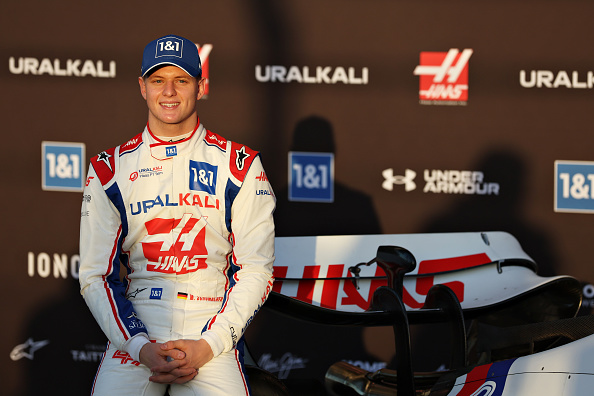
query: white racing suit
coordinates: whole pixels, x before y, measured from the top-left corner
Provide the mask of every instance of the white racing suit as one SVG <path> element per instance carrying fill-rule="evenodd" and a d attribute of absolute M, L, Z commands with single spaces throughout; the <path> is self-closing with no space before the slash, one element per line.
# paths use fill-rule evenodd
<path fill-rule="evenodd" d="M 267 297 L 273 283 L 274 239 L 273 215 L 275 198 L 257 152 L 208 131 L 199 123 L 190 138 L 173 143 L 163 142 L 152 135 L 148 128 L 125 144 L 103 152 L 91 159 L 81 210 L 80 271 L 81 294 L 110 342 L 94 382 L 94 395 L 163 395 L 165 386 L 148 382 L 149 369 L 139 363 L 139 351 L 147 341 L 160 342 L 179 339 L 206 339 L 216 357 L 200 369 L 197 377 L 184 386 L 172 385 L 170 395 L 250 394 L 243 370 L 243 333 Z"/>

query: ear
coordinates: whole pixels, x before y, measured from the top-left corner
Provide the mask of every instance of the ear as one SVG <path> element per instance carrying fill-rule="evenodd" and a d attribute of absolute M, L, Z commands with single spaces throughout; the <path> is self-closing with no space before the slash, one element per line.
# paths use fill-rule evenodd
<path fill-rule="evenodd" d="M 144 79 L 141 77 L 138 78 L 140 89 L 141 94 L 145 100 L 147 99 L 146 94 L 146 85 Z"/>
<path fill-rule="evenodd" d="M 206 88 L 205 83 L 206 85 L 206 78 L 201 78 L 198 82 L 198 91 L 197 95 L 196 100 L 200 100 L 202 96 L 204 96 Z"/>

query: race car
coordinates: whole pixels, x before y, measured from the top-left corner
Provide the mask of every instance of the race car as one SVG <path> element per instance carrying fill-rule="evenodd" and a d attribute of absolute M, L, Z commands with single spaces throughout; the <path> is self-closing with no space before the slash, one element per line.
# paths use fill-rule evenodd
<path fill-rule="evenodd" d="M 335 326 L 393 326 L 396 351 L 396 366 L 370 372 L 340 360 L 326 371 L 326 392 L 330 395 L 383 395 L 387 394 L 445 396 L 545 395 L 582 395 L 591 393 L 594 379 L 594 316 L 576 316 L 582 301 L 580 281 L 570 276 L 543 277 L 538 275 L 536 263 L 526 254 L 513 236 L 504 232 L 297 237 L 276 238 L 275 285 L 264 308 L 304 321 Z M 410 326 L 444 322 L 450 330 L 443 341 L 451 346 L 449 366 L 434 372 L 413 372 L 411 359 Z"/>

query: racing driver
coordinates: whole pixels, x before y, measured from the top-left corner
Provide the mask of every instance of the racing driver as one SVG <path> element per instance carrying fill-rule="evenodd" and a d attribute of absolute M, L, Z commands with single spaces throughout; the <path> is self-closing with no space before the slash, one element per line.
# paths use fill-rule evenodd
<path fill-rule="evenodd" d="M 80 292 L 109 341 L 93 385 L 93 395 L 171 395 L 246 395 L 250 392 L 243 366 L 243 333 L 271 291 L 274 254 L 274 218 L 275 198 L 257 152 L 244 145 L 227 140 L 205 128 L 199 121 L 195 103 L 204 95 L 205 87 L 197 46 L 186 38 L 170 34 L 150 42 L 144 49 L 139 86 L 148 107 L 148 121 L 144 131 L 123 144 L 102 152 L 91 159 L 83 200 L 80 236 Z"/>

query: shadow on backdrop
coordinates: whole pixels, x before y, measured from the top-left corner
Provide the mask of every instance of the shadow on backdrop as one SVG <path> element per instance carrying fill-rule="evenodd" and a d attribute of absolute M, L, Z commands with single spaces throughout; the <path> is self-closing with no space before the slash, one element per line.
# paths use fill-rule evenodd
<path fill-rule="evenodd" d="M 370 342 L 376 342 L 381 340 L 363 340 L 363 327 L 340 327 L 319 325 L 302 322 L 262 309 L 248 329 L 247 339 L 250 347 L 261 367 L 275 373 L 290 386 L 301 382 L 300 389 L 308 389 L 304 384 L 308 381 L 314 381 L 321 384 L 328 368 L 337 361 L 346 360 L 357 364 L 365 368 L 381 368 L 385 363 L 366 349 L 365 345 Z M 381 228 L 371 198 L 366 194 L 351 188 L 335 180 L 334 203 L 298 202 L 288 200 L 288 186 L 275 192 L 277 197 L 277 208 L 275 212 L 276 236 L 299 236 L 381 234 Z M 311 116 L 301 120 L 296 124 L 290 150 L 306 152 L 331 152 L 337 155 L 332 125 L 324 118 L 317 116 Z M 310 387 L 308 392 L 294 394 L 324 394 L 321 388 Z"/>
<path fill-rule="evenodd" d="M 529 177 L 527 167 L 524 160 L 518 155 L 508 150 L 494 150 L 487 153 L 475 168 L 483 173 L 486 182 L 497 182 L 500 186 L 498 195 L 464 195 L 448 210 L 432 219 L 422 228 L 420 232 L 462 232 L 485 231 L 504 231 L 513 235 L 519 242 L 526 253 L 535 260 L 538 265 L 538 273 L 542 276 L 551 276 L 556 275 L 556 265 L 558 257 L 555 251 L 553 242 L 543 229 L 528 222 L 523 212 L 525 206 L 524 197 Z"/>
<path fill-rule="evenodd" d="M 260 46 L 257 48 L 263 52 L 257 55 L 258 63 L 265 65 L 286 65 L 292 63 L 291 54 L 291 49 L 295 47 L 300 36 L 300 27 L 294 24 L 294 17 L 291 12 L 291 6 L 286 3 L 269 0 L 252 0 L 241 2 L 247 15 L 251 16 L 254 31 L 257 35 Z M 260 116 L 261 122 L 266 132 L 267 137 L 258 148 L 261 152 L 265 168 L 270 181 L 281 180 L 282 176 L 277 165 L 282 163 L 282 154 L 278 147 L 284 147 L 285 137 L 277 132 L 283 129 L 290 105 L 286 99 L 290 96 L 284 86 L 270 83 L 268 84 L 259 84 L 262 91 L 262 100 L 257 107 L 256 113 Z"/>
<path fill-rule="evenodd" d="M 335 179 L 334 190 L 334 202 L 328 203 L 288 201 L 288 186 L 283 187 L 280 191 L 275 191 L 277 198 L 277 207 L 275 215 L 276 236 L 350 235 L 371 234 L 382 234 L 381 227 L 371 197 L 363 192 L 350 188 L 339 181 Z M 337 156 L 336 151 L 333 127 L 327 119 L 317 116 L 311 116 L 298 122 L 294 130 L 293 138 L 290 150 L 304 152 L 330 152 Z"/>
<path fill-rule="evenodd" d="M 487 152 L 473 169 L 484 173 L 484 182 L 499 183 L 499 194 L 473 195 L 460 195 L 453 206 L 431 220 L 420 229 L 421 233 L 496 231 L 504 231 L 513 235 L 519 242 L 525 252 L 534 259 L 538 266 L 538 274 L 542 276 L 556 276 L 555 266 L 557 261 L 553 240 L 540 228 L 528 222 L 523 212 L 525 192 L 529 176 L 525 161 L 518 155 L 506 149 L 498 149 Z M 449 334 L 444 325 L 432 325 L 416 326 L 411 335 L 414 363 L 418 370 L 433 371 L 449 361 L 449 346 L 439 334 Z"/>
<path fill-rule="evenodd" d="M 81 295 L 78 279 L 69 278 L 64 281 L 63 293 L 54 300 L 41 302 L 37 311 L 33 315 L 22 336 L 24 343 L 14 348 L 13 353 L 18 354 L 16 363 L 22 366 L 25 382 L 18 396 L 47 395 L 90 395 L 94 378 L 107 342 L 107 339 L 96 322 Z"/>

